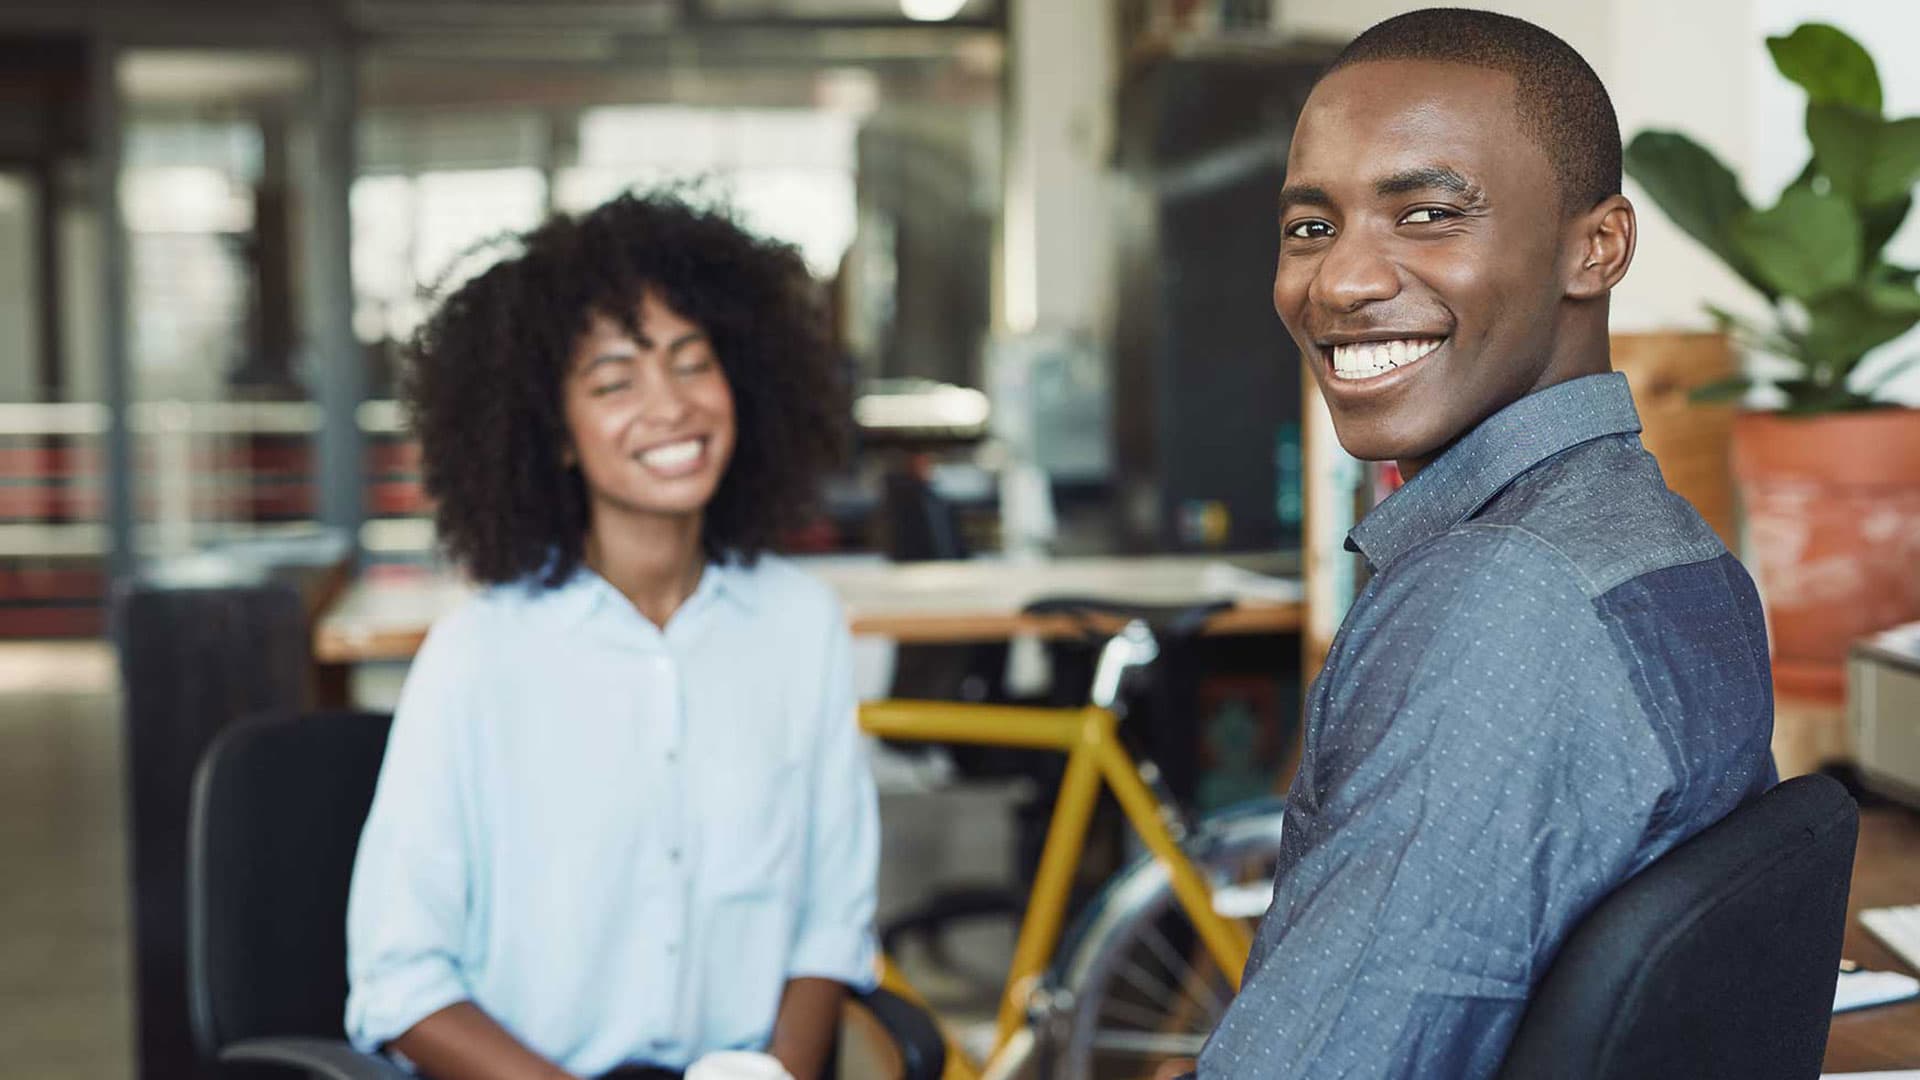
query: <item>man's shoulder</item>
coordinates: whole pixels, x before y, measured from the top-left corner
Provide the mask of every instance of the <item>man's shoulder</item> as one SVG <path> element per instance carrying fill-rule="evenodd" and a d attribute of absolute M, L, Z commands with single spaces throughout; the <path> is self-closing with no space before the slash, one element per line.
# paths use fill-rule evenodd
<path fill-rule="evenodd" d="M 1718 559 L 1728 553 L 1723 543 L 1690 504 L 1667 488 L 1656 462 L 1633 436 L 1601 438 L 1566 451 L 1520 476 L 1476 514 L 1454 530 L 1469 542 L 1492 544 L 1517 532 L 1557 555 L 1590 598 L 1599 598 L 1622 584 L 1655 571 Z"/>

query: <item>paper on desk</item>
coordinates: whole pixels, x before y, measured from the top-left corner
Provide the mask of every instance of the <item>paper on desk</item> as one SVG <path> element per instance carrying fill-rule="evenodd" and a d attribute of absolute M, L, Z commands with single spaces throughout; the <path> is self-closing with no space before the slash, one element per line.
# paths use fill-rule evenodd
<path fill-rule="evenodd" d="M 1210 594 L 1281 603 L 1300 601 L 1304 595 L 1303 584 L 1296 578 L 1284 578 L 1265 575 L 1223 562 L 1210 562 L 1203 568 L 1201 576 L 1201 589 Z"/>
<path fill-rule="evenodd" d="M 1898 972 L 1859 970 L 1841 973 L 1837 980 L 1833 1009 L 1835 1013 L 1907 1000 L 1920 994 L 1920 981 Z"/>

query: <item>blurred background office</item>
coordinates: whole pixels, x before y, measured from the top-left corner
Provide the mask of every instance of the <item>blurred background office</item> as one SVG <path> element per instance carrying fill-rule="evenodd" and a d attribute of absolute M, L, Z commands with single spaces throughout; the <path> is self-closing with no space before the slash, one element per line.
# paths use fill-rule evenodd
<path fill-rule="evenodd" d="M 404 344 L 438 292 L 487 265 L 487 240 L 643 185 L 687 184 L 801 250 L 835 322 L 857 392 L 855 458 L 828 488 L 820 520 L 785 545 L 828 564 L 1175 554 L 1230 558 L 1299 590 L 1305 612 L 1284 630 L 1215 644 L 1185 689 L 1194 721 L 1168 750 L 1196 802 L 1218 804 L 1279 785 L 1297 734 L 1298 696 L 1359 572 L 1336 542 L 1367 479 L 1332 449 L 1270 297 L 1278 191 L 1292 122 L 1321 65 L 1360 29 L 1417 4 L 1386 0 L 7 0 L 0 4 L 0 1074 L 51 1078 L 136 1075 L 133 847 L 147 817 L 131 749 L 150 729 L 127 695 L 139 665 L 114 654 L 115 602 L 138 582 L 222 581 L 237 562 L 293 584 L 303 606 L 295 613 L 286 703 L 389 704 L 404 662 L 309 664 L 315 626 L 348 589 L 439 580 L 444 573 L 393 385 Z M 1898 0 L 1510 0 L 1486 5 L 1546 25 L 1590 59 L 1613 93 L 1623 130 L 1684 129 L 1719 153 L 1758 200 L 1794 179 L 1808 152 L 1794 88 L 1779 78 L 1758 42 L 1813 17 L 1850 29 L 1879 59 L 1889 115 L 1920 111 L 1920 68 L 1899 62 L 1898 44 L 1920 40 L 1920 8 Z M 1629 185 L 1642 213 L 1639 255 L 1612 308 L 1621 338 L 1713 330 L 1703 304 L 1754 314 L 1762 302 Z M 1018 777 L 928 809 L 888 803 L 890 843 L 912 849 L 906 878 L 998 872 L 1022 833 Z M 969 697 L 1047 692 L 1047 656 L 1024 644 L 894 647 L 879 633 L 863 650 L 862 689 Z M 1891 248 L 1900 263 L 1920 260 L 1920 229 L 1908 223 Z M 1920 371 L 1885 392 L 1920 405 Z M 181 800 L 178 774 L 151 797 Z"/>

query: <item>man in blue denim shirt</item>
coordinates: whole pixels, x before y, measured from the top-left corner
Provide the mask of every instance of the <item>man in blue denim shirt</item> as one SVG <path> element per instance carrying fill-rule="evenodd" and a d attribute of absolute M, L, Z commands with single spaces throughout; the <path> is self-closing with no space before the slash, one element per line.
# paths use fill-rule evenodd
<path fill-rule="evenodd" d="M 1398 461 L 1409 482 L 1354 529 L 1349 539 L 1375 575 L 1344 623 L 1308 703 L 1305 755 L 1289 800 L 1274 901 L 1259 930 L 1242 990 L 1198 1061 L 1200 1077 L 1485 1078 L 1496 1073 L 1531 989 L 1576 921 L 1620 882 L 1773 783 L 1769 665 L 1762 616 L 1748 575 L 1688 504 L 1671 492 L 1636 436 L 1640 426 L 1623 376 L 1609 373 L 1607 300 L 1634 253 L 1635 212 L 1620 192 L 1620 143 L 1611 105 L 1595 74 L 1566 43 L 1525 22 L 1480 12 L 1424 11 L 1388 20 L 1354 42 L 1311 94 L 1296 130 L 1283 194 L 1275 305 L 1324 391 L 1342 444 L 1359 458 Z"/>

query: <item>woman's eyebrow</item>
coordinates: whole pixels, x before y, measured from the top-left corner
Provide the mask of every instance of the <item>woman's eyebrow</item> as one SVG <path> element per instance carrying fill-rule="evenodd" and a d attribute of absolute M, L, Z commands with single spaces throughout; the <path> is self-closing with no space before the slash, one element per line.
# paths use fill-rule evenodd
<path fill-rule="evenodd" d="M 583 376 L 588 375 L 603 366 L 612 365 L 630 365 L 634 358 L 631 353 L 622 353 L 610 352 L 597 355 L 581 366 L 578 373 Z"/>
<path fill-rule="evenodd" d="M 668 344 L 666 351 L 670 354 L 676 353 L 685 347 L 706 341 L 706 334 L 702 331 L 696 329 L 681 335 Z M 651 343 L 642 338 L 642 344 L 650 347 Z"/>

